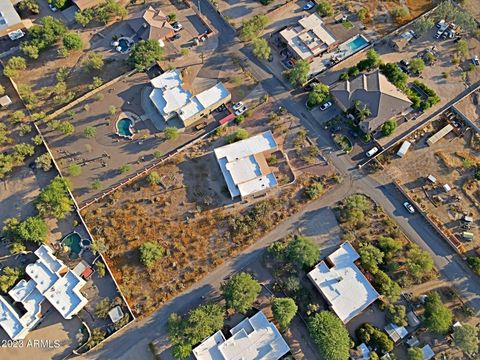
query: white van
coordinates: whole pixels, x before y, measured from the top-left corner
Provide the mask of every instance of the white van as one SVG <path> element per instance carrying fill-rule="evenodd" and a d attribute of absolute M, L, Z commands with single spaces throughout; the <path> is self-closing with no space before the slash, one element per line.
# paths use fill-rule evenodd
<path fill-rule="evenodd" d="M 371 157 L 376 154 L 379 150 L 377 147 L 373 147 L 373 148 L 366 152 L 366 156 L 369 157 Z"/>

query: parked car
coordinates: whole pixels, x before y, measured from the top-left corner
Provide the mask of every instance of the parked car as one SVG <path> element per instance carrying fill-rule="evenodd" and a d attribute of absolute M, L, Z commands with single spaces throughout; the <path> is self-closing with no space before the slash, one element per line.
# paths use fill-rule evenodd
<path fill-rule="evenodd" d="M 244 104 L 242 107 L 235 111 L 235 116 L 238 116 L 243 114 L 247 109 L 247 108 Z"/>
<path fill-rule="evenodd" d="M 49 7 L 52 12 L 56 12 L 58 9 L 51 4 L 48 4 Z"/>
<path fill-rule="evenodd" d="M 436 23 L 436 27 L 439 28 L 440 28 L 445 24 L 445 20 L 443 19 L 440 20 L 440 21 Z"/>
<path fill-rule="evenodd" d="M 206 127 L 207 123 L 206 121 L 204 122 L 203 122 L 199 124 L 198 123 L 195 127 L 195 130 L 199 131 L 200 130 Z"/>
<path fill-rule="evenodd" d="M 237 103 L 233 105 L 233 110 L 235 110 L 235 111 L 239 109 L 245 105 L 241 102 L 237 102 Z"/>
<path fill-rule="evenodd" d="M 13 41 L 23 37 L 26 34 L 20 29 L 8 33 L 8 37 Z"/>
<path fill-rule="evenodd" d="M 477 66 L 480 65 L 479 57 L 478 56 L 474 56 L 471 60 L 473 64 Z"/>
<path fill-rule="evenodd" d="M 405 65 L 403 66 L 408 67 L 410 63 L 409 62 L 408 60 L 403 59 L 400 61 L 400 65 Z"/>
<path fill-rule="evenodd" d="M 323 111 L 327 109 L 332 106 L 332 102 L 329 101 L 323 104 L 319 106 L 321 107 L 319 107 L 321 111 Z"/>
<path fill-rule="evenodd" d="M 182 28 L 183 30 L 183 27 L 181 23 L 177 22 L 174 22 L 172 26 L 175 32 L 177 32 L 181 30 Z"/>
<path fill-rule="evenodd" d="M 404 202 L 403 205 L 406 208 L 408 212 L 412 214 L 415 213 L 415 210 L 413 206 L 408 202 Z"/>
<path fill-rule="evenodd" d="M 377 147 L 373 147 L 373 148 L 366 152 L 366 156 L 369 157 L 371 157 L 376 154 L 379 150 Z"/>
<path fill-rule="evenodd" d="M 303 6 L 303 10 L 307 11 L 315 7 L 315 3 L 310 1 L 311 2 L 309 2 Z"/>

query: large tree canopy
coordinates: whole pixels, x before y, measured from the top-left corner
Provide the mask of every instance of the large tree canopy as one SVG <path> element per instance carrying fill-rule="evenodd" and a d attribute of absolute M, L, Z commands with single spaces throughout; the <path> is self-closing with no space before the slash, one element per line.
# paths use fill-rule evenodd
<path fill-rule="evenodd" d="M 308 327 L 310 335 L 317 346 L 324 359 L 333 360 L 346 360 L 349 358 L 350 340 L 347 329 L 338 317 L 329 311 L 321 311 L 309 320 Z"/>
<path fill-rule="evenodd" d="M 443 334 L 447 333 L 452 323 L 453 317 L 451 310 L 446 307 L 442 302 L 440 297 L 438 293 L 433 293 L 428 295 L 425 301 L 425 324 L 428 329 L 436 333 Z"/>
<path fill-rule="evenodd" d="M 69 197 L 67 182 L 63 178 L 56 176 L 47 187 L 41 190 L 40 194 L 36 200 L 36 207 L 41 216 L 51 215 L 56 218 L 61 219 L 65 217 L 65 215 L 72 211 L 73 200 Z"/>
<path fill-rule="evenodd" d="M 249 310 L 256 299 L 261 289 L 260 284 L 247 273 L 240 273 L 235 275 L 221 286 L 222 291 L 228 308 L 232 308 L 241 313 L 244 313 Z"/>
<path fill-rule="evenodd" d="M 130 55 L 130 61 L 135 67 L 138 71 L 145 71 L 148 67 L 152 65 L 157 61 L 161 60 L 164 52 L 158 41 L 152 39 L 150 40 L 142 40 L 135 44 Z"/>

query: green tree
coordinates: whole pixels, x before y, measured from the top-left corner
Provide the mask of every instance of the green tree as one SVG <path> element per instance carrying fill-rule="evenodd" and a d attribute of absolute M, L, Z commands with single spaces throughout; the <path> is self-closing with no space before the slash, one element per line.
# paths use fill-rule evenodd
<path fill-rule="evenodd" d="M 104 263 L 100 261 L 97 261 L 95 264 L 98 276 L 102 278 L 103 277 L 106 275 L 106 267 Z"/>
<path fill-rule="evenodd" d="M 172 356 L 177 360 L 183 360 L 187 358 L 190 354 L 192 351 L 192 345 L 188 343 L 177 343 L 179 344 L 175 344 L 172 348 Z"/>
<path fill-rule="evenodd" d="M 42 17 L 38 23 L 29 28 L 27 36 L 27 40 L 22 43 L 22 48 L 26 46 L 33 46 L 38 48 L 38 52 L 44 50 L 56 44 L 58 40 L 60 40 L 67 31 L 67 27 L 65 25 L 62 21 L 51 16 L 45 16 L 47 17 Z"/>
<path fill-rule="evenodd" d="M 52 159 L 48 153 L 44 153 L 36 158 L 35 161 L 36 168 L 42 169 L 44 171 L 49 171 L 52 167 Z"/>
<path fill-rule="evenodd" d="M 375 351 L 382 352 L 389 352 L 393 350 L 394 344 L 392 340 L 382 331 L 378 328 L 368 323 L 365 323 L 356 330 L 356 335 L 359 340 L 369 346 Z"/>
<path fill-rule="evenodd" d="M 157 260 L 164 256 L 165 251 L 163 247 L 159 243 L 151 241 L 148 241 L 141 245 L 139 249 L 140 255 L 140 260 L 142 264 L 149 268 L 153 266 Z"/>
<path fill-rule="evenodd" d="M 320 252 L 319 247 L 315 244 L 311 238 L 306 237 L 297 235 L 289 242 L 286 250 L 288 259 L 293 263 L 299 267 L 304 269 L 308 269 L 312 267 L 319 261 L 320 257 Z"/>
<path fill-rule="evenodd" d="M 166 127 L 164 131 L 165 138 L 168 140 L 172 140 L 172 141 L 177 139 L 179 135 L 178 133 L 178 129 L 175 127 Z"/>
<path fill-rule="evenodd" d="M 35 60 L 36 59 L 40 58 L 39 57 L 40 50 L 37 45 L 31 44 L 27 42 L 25 42 L 20 45 L 20 47 L 21 51 L 30 58 Z"/>
<path fill-rule="evenodd" d="M 95 316 L 101 319 L 106 319 L 108 316 L 108 312 L 112 309 L 113 305 L 110 299 L 108 298 L 104 298 L 98 302 L 95 308 Z"/>
<path fill-rule="evenodd" d="M 26 251 L 27 249 L 25 245 L 21 242 L 19 241 L 15 241 L 11 243 L 9 250 L 10 250 L 10 254 L 14 255 L 22 253 Z"/>
<path fill-rule="evenodd" d="M 81 37 L 77 34 L 73 32 L 69 32 L 63 36 L 63 44 L 67 50 L 81 50 L 83 47 L 83 42 Z"/>
<path fill-rule="evenodd" d="M 469 355 L 473 355 L 474 353 L 478 353 L 479 346 L 478 329 L 470 324 L 462 324 L 461 326 L 457 326 L 454 328 L 453 335 L 454 342 L 456 346 Z"/>
<path fill-rule="evenodd" d="M 275 298 L 272 302 L 272 310 L 273 316 L 279 325 L 282 331 L 286 330 L 297 312 L 298 308 L 295 302 L 292 298 Z"/>
<path fill-rule="evenodd" d="M 72 177 L 78 176 L 82 173 L 82 169 L 80 165 L 75 163 L 68 165 L 67 171 L 69 175 L 70 176 L 74 176 Z"/>
<path fill-rule="evenodd" d="M 379 249 L 371 244 L 367 244 L 359 248 L 359 252 L 361 264 L 364 269 L 368 271 L 372 274 L 376 274 L 379 270 L 378 266 L 383 263 L 384 253 Z"/>
<path fill-rule="evenodd" d="M 397 253 L 402 250 L 403 247 L 400 241 L 394 240 L 394 239 L 390 237 L 380 236 L 378 240 L 378 246 L 382 251 L 385 255 L 386 260 L 387 259 L 391 259 Z"/>
<path fill-rule="evenodd" d="M 96 8 L 95 16 L 97 20 L 105 24 L 107 24 L 111 20 L 116 17 L 123 19 L 128 15 L 128 10 L 115 0 L 105 0 L 100 6 Z"/>
<path fill-rule="evenodd" d="M 78 11 L 76 12 L 74 17 L 76 22 L 85 28 L 93 19 L 94 17 L 94 13 L 93 9 L 84 9 L 86 10 Z"/>
<path fill-rule="evenodd" d="M 169 13 L 167 16 L 168 22 L 173 23 L 171 22 L 175 22 L 177 17 L 176 13 Z"/>
<path fill-rule="evenodd" d="M 363 22 L 367 19 L 368 11 L 369 10 L 364 7 L 363 7 L 359 9 L 357 13 L 358 19 L 362 22 Z"/>
<path fill-rule="evenodd" d="M 104 340 L 106 336 L 106 332 L 101 328 L 95 328 L 92 330 L 92 334 L 86 345 L 88 349 L 90 349 L 94 347 L 100 343 Z"/>
<path fill-rule="evenodd" d="M 411 59 L 409 64 L 409 68 L 413 73 L 417 74 L 421 74 L 425 67 L 425 63 L 422 58 L 415 58 Z"/>
<path fill-rule="evenodd" d="M 33 14 L 37 14 L 40 12 L 40 8 L 38 3 L 37 0 L 23 0 L 18 3 L 18 7 L 20 11 L 29 11 Z"/>
<path fill-rule="evenodd" d="M 119 170 L 120 174 L 125 174 L 129 172 L 131 168 L 132 167 L 128 164 L 122 164 L 124 165 L 120 166 Z"/>
<path fill-rule="evenodd" d="M 231 308 L 240 313 L 246 313 L 251 308 L 253 303 L 256 299 L 261 289 L 260 285 L 250 274 L 241 272 L 235 275 L 226 282 L 222 284 L 221 289 L 226 302 L 227 308 Z"/>
<path fill-rule="evenodd" d="M 149 40 L 142 40 L 135 44 L 130 54 L 129 59 L 130 63 L 139 71 L 145 71 L 153 64 L 157 61 L 160 61 L 163 57 L 164 51 L 159 42 L 153 38 Z"/>
<path fill-rule="evenodd" d="M 391 16 L 397 21 L 400 21 L 410 17 L 410 12 L 408 7 L 404 5 L 405 6 L 398 6 L 394 8 L 391 10 L 390 11 Z"/>
<path fill-rule="evenodd" d="M 62 9 L 66 4 L 66 1 L 68 0 L 48 0 L 48 3 L 52 5 L 54 7 L 58 9 Z"/>
<path fill-rule="evenodd" d="M 422 17 L 414 22 L 413 24 L 413 28 L 415 32 L 419 35 L 421 35 L 425 33 L 431 29 L 434 25 L 435 24 L 433 20 L 429 18 L 425 17 Z"/>
<path fill-rule="evenodd" d="M 26 157 L 31 156 L 34 154 L 34 146 L 29 144 L 23 143 L 14 146 L 13 151 L 13 157 L 14 161 L 18 164 L 22 163 Z"/>
<path fill-rule="evenodd" d="M 384 136 L 390 136 L 395 130 L 397 126 L 397 122 L 393 119 L 389 119 L 391 120 L 387 120 L 382 126 L 382 132 Z"/>
<path fill-rule="evenodd" d="M 409 349 L 408 350 L 408 359 L 411 360 L 423 360 L 424 358 L 422 349 L 417 347 L 413 347 Z"/>
<path fill-rule="evenodd" d="M 255 56 L 259 59 L 268 60 L 271 54 L 271 49 L 266 39 L 260 38 L 256 38 L 253 40 L 252 47 L 252 51 Z"/>
<path fill-rule="evenodd" d="M 434 293 L 429 294 L 425 300 L 425 324 L 428 329 L 435 333 L 442 334 L 447 333 L 452 323 L 453 317 L 452 313 L 442 302 L 440 297 L 438 293 L 434 292 Z"/>
<path fill-rule="evenodd" d="M 5 76 L 13 78 L 17 76 L 19 72 L 22 72 L 27 69 L 27 64 L 25 58 L 17 56 L 11 56 L 13 57 L 9 58 L 4 67 L 4 72 L 3 72 Z"/>
<path fill-rule="evenodd" d="M 480 275 L 480 257 L 478 256 L 471 256 L 467 257 L 467 262 L 468 264 L 477 275 Z"/>
<path fill-rule="evenodd" d="M 318 83 L 314 84 L 312 89 L 309 93 L 307 101 L 307 106 L 311 108 L 324 103 L 330 99 L 331 98 L 330 91 L 330 90 L 328 86 L 322 83 Z"/>
<path fill-rule="evenodd" d="M 468 43 L 466 39 L 462 39 L 458 41 L 456 47 L 457 52 L 462 56 L 465 57 L 468 55 L 469 51 Z"/>
<path fill-rule="evenodd" d="M 242 23 L 242 27 L 240 31 L 240 39 L 245 42 L 250 41 L 258 37 L 268 24 L 269 20 L 267 16 L 262 14 L 256 15 L 249 20 L 244 20 Z"/>
<path fill-rule="evenodd" d="M 401 290 L 400 286 L 389 277 L 384 271 L 378 270 L 375 275 L 374 283 L 376 286 L 378 291 L 383 295 L 391 302 L 397 302 L 400 297 Z"/>
<path fill-rule="evenodd" d="M 106 253 L 109 249 L 109 247 L 107 243 L 106 245 L 105 239 L 101 237 L 98 237 L 93 243 L 92 241 L 91 249 L 94 254 L 101 254 Z"/>
<path fill-rule="evenodd" d="M 39 217 L 29 217 L 18 225 L 17 233 L 20 239 L 26 241 L 30 241 L 41 244 L 45 242 L 48 230 L 47 225 L 43 219 Z"/>
<path fill-rule="evenodd" d="M 89 71 L 97 71 L 102 69 L 104 65 L 104 62 L 103 57 L 101 54 L 93 52 L 89 52 L 86 59 L 82 62 L 82 66 Z"/>
<path fill-rule="evenodd" d="M 386 320 L 391 323 L 393 323 L 402 326 L 407 326 L 406 311 L 406 307 L 403 305 L 397 305 L 389 304 L 386 309 Z"/>
<path fill-rule="evenodd" d="M 92 126 L 88 126 L 84 129 L 84 133 L 85 137 L 90 138 L 91 138 L 95 137 L 96 133 L 96 128 Z"/>
<path fill-rule="evenodd" d="M 51 215 L 58 219 L 63 219 L 65 215 L 71 212 L 73 203 L 69 195 L 67 182 L 63 178 L 56 176 L 48 186 L 41 190 L 40 194 L 36 200 L 35 203 L 37 209 L 42 216 Z"/>
<path fill-rule="evenodd" d="M 147 177 L 147 182 L 151 185 L 156 185 L 160 183 L 161 182 L 161 178 L 157 171 L 152 171 Z"/>
<path fill-rule="evenodd" d="M 309 319 L 308 326 L 309 333 L 324 359 L 333 360 L 345 360 L 349 358 L 350 340 L 347 329 L 338 317 L 329 311 L 321 311 Z"/>
<path fill-rule="evenodd" d="M 92 182 L 91 187 L 92 189 L 97 190 L 101 189 L 102 185 L 102 182 L 98 179 L 97 179 Z"/>
<path fill-rule="evenodd" d="M 373 68 L 377 68 L 381 63 L 381 59 L 379 54 L 378 53 L 378 52 L 373 49 L 369 49 L 367 52 L 366 57 L 366 59 L 368 63 L 368 68 L 373 69 Z"/>
<path fill-rule="evenodd" d="M 413 277 L 417 279 L 421 279 L 425 275 L 431 272 L 433 268 L 433 260 L 428 252 L 413 244 L 411 248 L 407 254 L 407 259 L 406 266 L 408 271 Z"/>
<path fill-rule="evenodd" d="M 322 183 L 320 182 L 316 182 L 311 185 L 305 188 L 305 193 L 308 198 L 312 200 L 314 199 L 318 199 L 324 192 L 324 187 Z"/>
<path fill-rule="evenodd" d="M 227 143 L 233 143 L 237 141 L 246 139 L 249 135 L 247 130 L 242 128 L 240 128 L 233 133 L 227 136 L 226 139 Z"/>
<path fill-rule="evenodd" d="M 14 268 L 7 266 L 2 269 L 0 276 L 0 292 L 2 293 L 6 293 L 20 280 L 23 275 L 22 271 L 18 268 Z"/>
<path fill-rule="evenodd" d="M 321 1 L 319 1 L 317 6 L 316 9 L 317 13 L 325 17 L 332 16 L 334 12 L 333 9 L 333 8 L 330 2 L 323 0 Z"/>
<path fill-rule="evenodd" d="M 283 73 L 284 75 L 294 87 L 303 85 L 307 80 L 310 69 L 310 65 L 308 61 L 304 60 L 298 60 L 295 65 L 292 69 L 285 70 Z"/>
<path fill-rule="evenodd" d="M 0 179 L 3 179 L 11 170 L 12 172 L 14 160 L 12 155 L 8 154 L 0 153 Z"/>

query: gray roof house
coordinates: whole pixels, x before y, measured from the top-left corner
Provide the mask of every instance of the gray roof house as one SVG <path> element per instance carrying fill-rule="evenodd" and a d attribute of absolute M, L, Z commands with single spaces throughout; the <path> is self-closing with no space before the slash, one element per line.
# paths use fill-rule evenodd
<path fill-rule="evenodd" d="M 331 93 L 337 104 L 344 112 L 351 107 L 355 101 L 359 101 L 370 109 L 371 115 L 359 124 L 360 128 L 366 133 L 375 130 L 388 120 L 398 115 L 404 114 L 410 111 L 412 103 L 405 94 L 399 90 L 378 70 L 368 74 L 362 74 L 352 80 L 340 81 L 331 88 Z"/>
<path fill-rule="evenodd" d="M 0 0 L 0 38 L 6 35 L 10 32 L 23 28 L 25 26 L 22 20 L 18 14 L 11 0 Z"/>
<path fill-rule="evenodd" d="M 174 36 L 175 32 L 166 15 L 160 10 L 156 11 L 153 7 L 149 7 L 139 16 L 129 20 L 128 24 L 140 39 L 145 40 L 153 39 L 156 40 L 164 40 L 173 36 Z"/>

